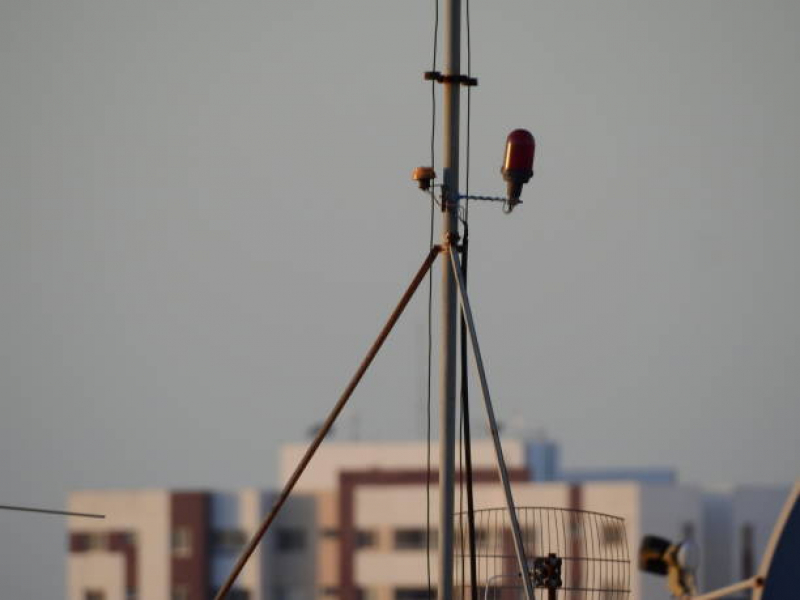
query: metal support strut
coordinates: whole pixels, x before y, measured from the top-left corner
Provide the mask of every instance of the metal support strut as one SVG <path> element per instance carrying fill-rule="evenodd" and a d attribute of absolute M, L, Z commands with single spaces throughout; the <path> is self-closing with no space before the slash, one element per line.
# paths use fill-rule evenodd
<path fill-rule="evenodd" d="M 533 589 L 528 573 L 528 567 L 521 533 L 496 421 L 490 395 L 485 371 L 473 318 L 457 252 L 454 248 L 450 246 L 449 251 L 452 270 L 456 279 L 461 310 L 464 317 L 469 334 L 476 370 L 477 370 L 487 418 L 493 442 L 498 471 L 503 489 L 511 527 L 517 561 L 527 600 L 535 600 Z"/>
<path fill-rule="evenodd" d="M 246 546 L 226 580 L 215 596 L 215 600 L 222 600 L 227 596 L 241 571 L 267 531 L 291 493 L 295 485 L 310 462 L 313 456 L 332 426 L 390 333 L 417 289 L 441 251 L 441 246 L 433 246 L 398 303 L 380 332 L 337 402 L 334 406 L 279 495 L 272 508 Z"/>

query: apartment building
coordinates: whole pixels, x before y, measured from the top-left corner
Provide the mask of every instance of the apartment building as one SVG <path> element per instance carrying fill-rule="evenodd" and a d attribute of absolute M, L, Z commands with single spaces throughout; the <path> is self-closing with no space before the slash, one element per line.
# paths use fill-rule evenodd
<path fill-rule="evenodd" d="M 436 587 L 436 532 L 438 528 L 436 453 L 431 456 L 431 487 L 428 483 L 426 444 L 418 442 L 396 443 L 331 442 L 322 446 L 271 530 L 239 578 L 233 598 L 252 600 L 427 600 L 429 578 Z M 69 600 L 182 600 L 211 598 L 230 570 L 247 538 L 253 533 L 274 499 L 274 492 L 250 489 L 237 491 L 121 490 L 79 491 L 70 495 L 70 510 L 107 513 L 105 521 L 69 520 L 68 595 Z M 605 574 L 612 579 L 598 584 L 627 585 L 632 599 L 658 600 L 668 598 L 662 580 L 637 572 L 634 556 L 642 535 L 649 533 L 676 539 L 693 536 L 702 546 L 701 586 L 738 576 L 741 554 L 752 553 L 756 565 L 763 547 L 762 530 L 768 534 L 781 502 L 772 508 L 758 498 L 764 491 L 757 488 L 708 496 L 695 487 L 679 485 L 670 469 L 649 469 L 566 472 L 559 468 L 557 447 L 551 442 L 510 439 L 503 443 L 517 506 L 569 508 L 615 515 L 625 519 L 625 536 L 598 534 L 597 549 L 622 559 L 630 552 L 631 565 Z M 489 440 L 473 443 L 475 506 L 481 513 L 505 506 Z M 280 461 L 281 484 L 290 474 L 306 445 L 295 444 L 282 447 Z M 720 559 L 718 540 L 733 539 L 749 526 L 754 534 L 737 545 L 726 544 Z M 478 519 L 479 544 L 487 544 L 490 533 Z M 515 573 L 513 562 L 493 565 L 493 569 Z M 462 576 L 457 559 L 456 584 Z M 487 573 L 480 585 L 491 585 Z M 781 490 L 768 490 L 777 499 Z M 464 500 L 457 491 L 457 506 Z M 432 544 L 428 569 L 428 543 Z"/>

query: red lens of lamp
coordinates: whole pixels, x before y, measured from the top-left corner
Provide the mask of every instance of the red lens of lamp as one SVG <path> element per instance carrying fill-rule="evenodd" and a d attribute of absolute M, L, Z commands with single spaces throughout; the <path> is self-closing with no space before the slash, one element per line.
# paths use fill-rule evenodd
<path fill-rule="evenodd" d="M 501 171 L 503 178 L 507 184 L 507 193 L 511 207 L 520 202 L 520 197 L 523 185 L 529 181 L 533 174 L 533 164 L 535 149 L 535 142 L 533 136 L 528 130 L 518 129 L 511 132 L 507 138 L 504 161 Z"/>
<path fill-rule="evenodd" d="M 535 142 L 533 136 L 529 131 L 522 129 L 518 129 L 513 131 L 508 135 L 507 139 L 504 162 L 502 170 L 504 176 L 511 172 L 524 173 L 528 173 L 529 178 L 532 171 L 535 149 Z"/>

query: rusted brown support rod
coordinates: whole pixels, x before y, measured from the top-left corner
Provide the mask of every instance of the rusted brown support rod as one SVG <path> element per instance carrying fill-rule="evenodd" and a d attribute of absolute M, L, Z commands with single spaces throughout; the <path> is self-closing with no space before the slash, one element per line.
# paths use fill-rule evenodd
<path fill-rule="evenodd" d="M 216 595 L 214 600 L 222 600 L 227 596 L 240 573 L 290 495 L 295 485 L 310 462 L 313 456 L 377 354 L 417 289 L 441 251 L 441 246 L 433 246 L 431 250 L 375 340 L 342 394 L 308 448 L 278 497 L 270 511 L 246 546 L 225 582 Z"/>

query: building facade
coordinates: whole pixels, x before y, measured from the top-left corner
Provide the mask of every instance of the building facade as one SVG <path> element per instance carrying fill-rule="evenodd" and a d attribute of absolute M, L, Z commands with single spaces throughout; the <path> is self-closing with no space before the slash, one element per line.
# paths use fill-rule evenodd
<path fill-rule="evenodd" d="M 240 600 L 427 600 L 429 581 L 436 588 L 437 466 L 433 455 L 429 483 L 426 445 L 418 442 L 396 443 L 332 442 L 322 446 L 271 529 L 241 575 L 233 597 Z M 70 510 L 107 514 L 105 521 L 69 520 L 68 593 L 69 600 L 201 600 L 213 596 L 274 499 L 274 493 L 250 489 L 233 492 L 153 490 L 135 491 L 83 491 L 70 494 Z M 702 550 L 700 585 L 725 585 L 745 571 L 751 559 L 756 565 L 783 498 L 780 490 L 769 490 L 776 503 L 764 502 L 764 489 L 753 488 L 709 495 L 696 488 L 675 483 L 674 473 L 663 469 L 561 472 L 554 443 L 511 440 L 503 442 L 517 507 L 559 507 L 610 514 L 625 519 L 625 535 L 597 535 L 597 549 L 623 559 L 627 551 L 631 566 L 606 573 L 610 580 L 598 584 L 629 586 L 631 599 L 659 600 L 668 598 L 663 580 L 636 571 L 635 554 L 643 534 L 656 534 L 673 539 L 694 538 Z M 475 509 L 503 508 L 504 504 L 489 440 L 473 443 Z M 299 444 L 282 447 L 280 458 L 281 483 L 287 479 L 306 447 Z M 495 564 L 496 575 L 515 573 L 513 562 Z M 479 544 L 490 544 L 489 535 L 478 522 Z M 464 496 L 457 491 L 456 506 L 463 506 Z M 457 585 L 462 576 L 457 559 Z M 480 585 L 490 585 L 486 575 Z"/>

